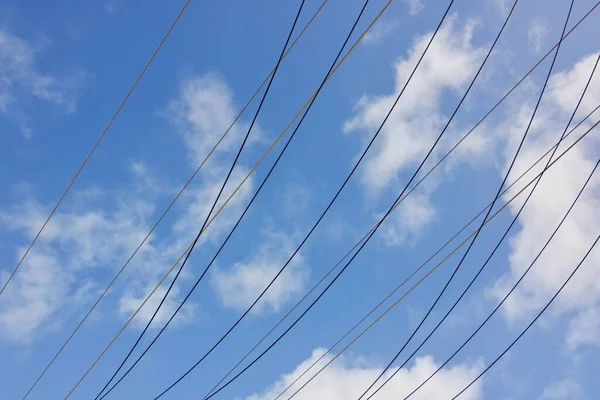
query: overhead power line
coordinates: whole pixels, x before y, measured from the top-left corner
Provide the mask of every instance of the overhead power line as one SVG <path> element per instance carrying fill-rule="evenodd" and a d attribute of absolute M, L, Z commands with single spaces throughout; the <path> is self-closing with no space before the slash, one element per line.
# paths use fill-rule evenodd
<path fill-rule="evenodd" d="M 392 375 L 381 385 L 380 389 L 390 380 L 396 375 L 399 370 L 405 366 L 430 338 L 453 311 L 458 304 L 466 294 L 491 260 L 517 221 L 523 210 L 529 201 L 542 179 L 543 175 L 536 182 L 534 186 L 524 201 L 494 248 L 480 268 L 460 295 L 443 317 L 420 344 L 411 354 L 404 363 L 400 365 Z M 568 129 L 577 112 L 592 79 L 598 63 L 599 57 L 594 66 L 584 89 L 569 120 L 564 129 L 558 142 L 559 147 L 566 135 Z M 542 173 L 543 174 L 549 164 L 552 160 L 558 147 L 558 145 L 550 156 Z"/>
<path fill-rule="evenodd" d="M 21 257 L 13 270 L 10 274 L 5 282 L 0 289 L 0 297 L 19 269 L 27 256 L 48 224 L 58 208 L 77 179 L 91 157 L 98 147 L 120 112 L 139 83 L 149 67 L 187 8 L 192 0 L 186 0 L 183 6 L 147 62 L 107 124 L 66 188 L 46 219 Z"/>
<path fill-rule="evenodd" d="M 548 308 L 558 296 L 576 273 L 597 244 L 600 239 L 600 234 L 595 240 L 580 262 L 555 294 L 530 323 L 517 337 L 500 355 L 460 392 L 452 398 L 452 400 L 456 399 L 469 388 L 486 373 L 514 346 Z"/>
<path fill-rule="evenodd" d="M 389 306 L 372 322 L 365 328 L 350 342 L 345 346 L 330 360 L 294 393 L 288 400 L 292 398 L 312 381 L 324 370 L 336 360 L 355 343 L 380 321 L 405 298 L 436 271 L 477 233 L 475 229 L 474 231 L 405 292 Z M 491 206 L 491 202 L 430 257 L 416 269 L 399 285 L 393 290 L 334 344 L 316 360 L 294 381 L 283 390 L 275 399 L 278 399 L 326 356 L 378 309 L 382 306 L 417 273 L 445 248 L 451 242 L 457 237 L 472 223 Z M 543 172 L 540 172 L 535 176 L 506 202 L 503 206 L 487 219 L 485 226 L 500 213 L 529 187 L 537 181 Z M 566 154 L 593 130 L 600 124 L 600 121 L 597 121 L 573 143 L 558 156 L 548 165 L 547 169 L 551 168 Z M 507 193 L 515 184 L 527 174 L 549 153 L 559 144 L 557 143 L 550 149 L 531 166 L 510 186 L 506 188 L 503 194 Z M 600 108 L 599 104 L 594 111 Z M 587 120 L 588 116 L 580 124 Z"/>
<path fill-rule="evenodd" d="M 65 341 L 61 346 L 29 389 L 23 399 L 27 397 L 43 377 L 85 322 L 127 267 L 156 229 L 173 207 L 178 200 L 225 138 L 269 80 L 276 68 L 273 68 L 239 112 L 196 169 L 182 187 L 133 252 L 115 275 Z M 314 20 L 324 7 L 329 0 L 324 0 L 309 20 L 290 45 L 284 56 L 284 60 Z"/>
<path fill-rule="evenodd" d="M 203 223 L 189 249 L 180 267 L 159 303 L 152 316 L 139 336 L 137 340 L 127 356 L 131 354 L 157 315 L 184 268 L 196 245 L 206 228 L 210 218 L 230 178 L 248 139 L 263 106 L 284 55 L 287 47 L 290 41 L 294 30 L 305 3 L 305 0 L 301 0 L 300 4 L 278 59 L 276 66 L 258 106 L 253 118 L 231 166 L 228 171 L 224 180 Z M 93 368 L 100 358 L 99 356 L 78 381 L 64 399 L 69 398 Z"/>
<path fill-rule="evenodd" d="M 499 197 L 505 184 L 520 153 L 522 147 L 527 137 L 541 101 L 554 66 L 561 45 L 559 44 L 554 55 L 551 65 L 547 74 L 539 96 L 531 117 L 507 171 L 497 191 L 491 206 L 488 210 L 479 229 L 473 238 L 459 262 L 435 300 L 416 327 L 397 353 L 366 390 L 362 394 L 357 400 L 363 399 L 371 389 L 388 370 L 420 329 L 438 303 L 448 287 L 453 280 L 476 241 L 483 226 L 483 224 L 490 214 L 496 201 Z M 574 0 L 571 0 L 571 4 L 569 10 L 560 38 L 564 36 L 571 12 Z M 373 397 L 377 390 L 369 396 L 367 400 Z M 513 4 L 512 12 L 518 1 L 516 0 Z"/>
<path fill-rule="evenodd" d="M 366 154 L 376 139 L 396 106 L 421 63 L 435 37 L 446 18 L 454 1 L 455 0 L 451 0 L 442 18 L 411 73 L 403 87 L 399 93 L 383 121 L 342 184 L 338 189 L 336 193 L 307 234 L 279 271 L 250 306 L 232 327 L 218 340 L 216 344 L 169 386 L 154 399 L 160 398 L 174 387 L 186 377 L 216 348 L 241 320 L 258 302 L 293 259 L 313 233 L 341 193 L 366 155 Z M 441 138 L 447 127 L 446 126 L 435 142 L 425 158 L 413 176 L 407 184 L 402 193 L 408 188 Z M 209 398 L 213 396 L 236 379 L 246 370 L 251 366 L 249 366 L 243 371 L 237 375 L 208 397 Z M 251 365 L 258 360 L 257 358 Z M 263 353 L 258 358 L 262 357 Z"/>
<path fill-rule="evenodd" d="M 192 294 L 209 269 L 213 264 L 245 216 L 264 186 L 295 136 L 321 90 L 326 82 L 327 78 L 335 66 L 352 35 L 370 0 L 366 0 L 363 5 L 352 26 L 346 38 L 317 91 L 317 95 L 313 97 L 309 105 L 275 161 L 235 224 L 203 272 L 188 292 L 177 308 L 158 333 L 136 360 L 108 391 L 104 392 L 121 369 L 133 351 L 134 346 L 118 368 L 113 374 L 111 378 L 94 400 L 102 399 L 108 395 L 135 367 L 150 349 L 173 320 Z M 233 330 L 237 324 L 235 324 L 229 331 Z M 245 316 L 245 313 L 238 322 Z"/>
<path fill-rule="evenodd" d="M 208 395 L 220 384 L 240 365 L 249 357 L 251 353 L 267 339 L 299 305 L 322 283 L 326 280 L 334 271 L 364 240 L 371 232 L 373 228 L 357 243 L 322 277 L 317 282 L 280 320 L 247 352 L 211 390 Z M 399 201 L 394 207 L 395 208 L 423 182 L 465 139 L 494 111 L 552 52 L 559 44 L 555 44 L 511 89 L 460 139 Z M 593 12 L 598 5 L 597 3 L 593 8 L 588 11 L 567 33 L 561 41 L 565 39 Z M 569 135 L 597 110 L 600 106 L 590 113 L 571 130 L 567 135 Z M 544 156 L 537 161 L 535 165 L 553 150 L 551 148 Z M 481 214 L 486 211 L 484 209 Z"/>
<path fill-rule="evenodd" d="M 277 144 L 308 105 L 317 92 L 314 92 L 277 137 L 273 141 L 229 196 L 217 210 L 208 222 L 205 230 L 208 228 L 220 213 L 229 203 L 270 152 Z M 184 251 L 170 268 L 166 272 L 154 287 L 142 301 L 136 309 L 105 347 L 95 361 L 96 364 L 114 343 L 153 295 L 185 256 L 192 245 L 193 241 Z M 392 0 L 389 0 L 378 13 L 357 39 L 348 51 L 344 55 L 328 77 L 329 80 L 355 49 L 363 38 L 388 8 Z"/>
<path fill-rule="evenodd" d="M 423 386 L 457 355 L 483 327 L 501 307 L 529 272 L 550 243 L 574 207 L 597 169 L 600 162 L 600 159 L 599 159 L 573 202 L 549 238 L 528 267 L 501 301 L 479 326 L 457 350 L 435 371 L 423 382 L 407 396 L 403 399 L 406 400 L 419 390 Z"/>

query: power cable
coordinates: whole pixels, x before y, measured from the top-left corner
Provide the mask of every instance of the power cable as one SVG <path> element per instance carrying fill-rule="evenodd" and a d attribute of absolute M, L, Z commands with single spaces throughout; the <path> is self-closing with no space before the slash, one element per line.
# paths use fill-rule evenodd
<path fill-rule="evenodd" d="M 149 327 L 160 310 L 181 273 L 206 227 L 213 212 L 230 178 L 248 139 L 268 94 L 271 86 L 290 40 L 306 0 L 301 0 L 301 2 L 276 65 L 275 70 L 270 79 L 249 127 L 231 166 L 208 213 L 185 258 L 176 274 L 149 321 L 135 343 L 128 356 L 131 354 Z M 69 398 L 83 380 L 89 373 L 99 359 L 99 357 L 90 367 L 79 380 L 67 395 L 65 399 Z"/>
<path fill-rule="evenodd" d="M 581 266 L 596 245 L 600 239 L 600 234 L 593 243 L 582 259 L 567 279 L 545 306 L 531 322 L 503 352 L 470 383 L 454 397 L 451 399 L 454 400 L 457 398 L 469 388 L 487 372 L 514 346 L 539 318 L 547 309 L 561 292 Z"/>
<path fill-rule="evenodd" d="M 113 115 L 84 160 L 48 216 L 19 260 L 17 264 L 5 282 L 0 289 L 0 297 L 5 290 L 7 286 L 17 272 L 49 222 L 77 179 L 91 157 L 95 151 L 129 98 L 167 39 L 192 0 L 186 0 L 183 6 L 149 59 Z"/>
<path fill-rule="evenodd" d="M 213 146 L 199 165 L 179 191 L 136 248 L 99 296 L 49 362 L 23 398 L 25 400 L 56 360 L 85 322 L 111 288 L 155 230 L 175 204 L 203 167 L 247 109 L 262 89 L 267 83 L 274 72 L 273 68 L 236 116 L 229 126 Z M 286 51 L 284 58 L 288 55 L 311 24 L 324 7 L 329 0 L 324 0 Z"/>
<path fill-rule="evenodd" d="M 507 236 L 535 191 L 539 183 L 542 179 L 541 175 L 533 187 L 511 222 L 498 242 L 484 263 L 458 298 L 444 316 L 421 343 L 406 360 L 403 364 L 399 366 L 393 374 L 389 377 L 385 381 L 378 390 L 380 389 L 399 372 L 422 347 L 437 330 L 459 303 L 483 271 Z M 600 56 L 597 59 L 589 78 L 573 112 L 559 140 L 558 144 L 560 145 L 564 139 L 567 131 L 578 110 L 596 70 Z M 546 166 L 541 173 L 545 171 L 548 165 L 552 160 L 558 148 L 556 146 L 553 152 L 547 162 Z"/>
<path fill-rule="evenodd" d="M 294 123 L 315 95 L 316 91 L 309 98 L 277 137 L 273 141 L 229 196 L 218 209 L 211 218 L 206 226 L 207 229 L 227 205 L 272 150 Z M 94 365 L 101 359 L 138 314 L 140 311 L 185 256 L 192 245 L 193 241 L 184 251 L 170 268 L 166 272 L 144 299 L 140 303 L 137 308 L 112 338 L 93 363 Z M 364 30 L 351 47 L 344 55 L 333 70 L 328 79 L 329 80 L 355 49 L 363 38 L 389 7 L 393 0 L 388 1 Z"/>
<path fill-rule="evenodd" d="M 292 398 L 311 382 L 325 369 L 330 365 L 363 336 L 426 279 L 430 276 L 451 257 L 475 235 L 476 231 L 474 231 L 432 268 L 400 297 L 396 300 L 371 323 L 364 329 L 349 343 L 343 348 L 329 361 L 295 392 L 288 400 Z M 431 257 L 417 269 L 356 324 L 340 339 L 315 361 L 294 381 L 283 390 L 276 398 L 278 398 L 327 355 L 363 322 L 379 308 L 411 278 L 419 271 L 444 248 L 487 209 L 491 203 L 476 216 L 445 244 Z M 540 177 L 543 174 L 540 172 L 515 194 L 498 210 L 491 216 L 487 220 L 484 225 L 485 226 Z M 560 159 L 600 124 L 599 120 L 591 126 L 591 127 L 566 149 L 553 161 L 549 164 L 548 169 L 555 165 Z M 546 156 L 544 155 L 525 172 L 521 175 L 520 179 L 528 173 L 540 161 Z M 505 194 L 510 188 L 509 186 L 505 191 Z M 553 149 L 551 148 L 546 154 L 547 154 Z"/>
<path fill-rule="evenodd" d="M 107 388 L 116 376 L 134 350 L 135 346 L 131 350 L 127 356 L 94 400 L 102 399 L 108 395 L 130 372 L 139 362 L 155 343 L 172 321 L 192 294 L 200 282 L 221 252 L 237 228 L 269 178 L 293 139 L 326 82 L 327 78 L 335 66 L 351 36 L 352 35 L 370 0 L 366 0 L 352 26 L 344 42 L 326 74 L 320 86 L 317 90 L 317 95 L 313 97 L 305 112 L 272 166 L 241 215 L 220 247 L 209 263 L 205 270 L 192 287 L 172 315 L 151 342 L 136 360 L 109 390 L 104 394 L 102 394 Z M 238 320 L 238 324 L 245 315 L 245 314 Z M 230 332 L 236 327 L 237 323 L 229 331 Z"/>
<path fill-rule="evenodd" d="M 447 15 L 451 7 L 455 0 L 451 0 L 442 18 L 433 35 L 430 39 L 425 49 L 402 89 L 393 104 L 381 125 L 355 164 L 350 173 L 324 211 L 301 243 L 278 273 L 250 307 L 247 312 L 255 305 L 283 271 L 284 269 L 298 252 L 324 217 L 356 170 L 375 140 L 400 99 L 405 90 L 415 73 Z M 175 386 L 198 366 L 208 354 L 207 353 L 172 384 L 154 399 L 157 399 L 161 397 Z M 406 189 L 410 184 L 418 172 L 441 138 L 441 134 L 429 152 L 426 158 L 421 164 L 405 188 Z M 242 373 L 250 367 L 247 368 L 219 389 L 206 398 L 211 397 L 227 386 Z M 251 365 L 258 360 L 257 358 Z M 389 1 L 386 6 L 390 4 Z"/>
<path fill-rule="evenodd" d="M 596 170 L 600 162 L 600 159 L 598 161 L 587 179 L 584 185 L 560 222 L 557 227 L 546 242 L 542 248 L 538 253 L 530 265 L 516 282 L 510 290 L 501 301 L 479 326 L 459 348 L 433 373 L 403 400 L 406 400 L 410 397 L 423 386 L 457 355 L 483 327 L 500 308 L 525 277 L 550 243 L 562 225 L 577 202 Z"/>
<path fill-rule="evenodd" d="M 496 103 L 446 154 L 441 159 L 401 198 L 399 202 L 394 205 L 394 209 L 409 195 L 441 164 L 485 119 L 525 80 L 547 57 L 557 45 L 557 43 Z M 344 255 L 341 260 L 332 267 L 275 325 L 234 365 L 228 372 L 211 390 L 208 395 L 231 374 L 241 363 L 247 359 L 254 350 L 259 347 L 290 314 L 324 281 L 362 242 L 368 235 L 370 231 Z M 581 23 L 586 18 L 594 11 L 598 4 L 596 4 L 570 29 L 562 40 L 571 34 Z M 568 136 L 576 129 L 600 107 L 598 106 L 573 128 L 567 135 Z M 553 150 L 551 149 L 535 163 L 534 166 L 544 157 Z M 484 209 L 481 214 L 486 210 Z"/>
<path fill-rule="evenodd" d="M 456 267 L 433 303 L 412 333 L 392 359 L 379 375 L 363 393 L 357 400 L 363 399 L 371 389 L 387 371 L 414 337 L 433 310 L 443 295 L 458 271 L 478 238 L 480 230 L 479 229 Z M 499 196 L 517 159 L 524 142 L 527 137 L 541 101 L 554 66 L 560 47 L 560 42 L 555 53 L 550 67 L 535 107 L 526 129 L 508 169 L 494 198 L 492 205 L 484 218 L 484 222 L 492 211 L 493 207 Z M 569 11 L 560 37 L 564 36 L 571 12 L 574 0 L 571 0 Z M 377 391 L 377 390 L 369 396 L 367 400 L 371 398 Z M 513 5 L 514 8 L 518 0 Z"/>

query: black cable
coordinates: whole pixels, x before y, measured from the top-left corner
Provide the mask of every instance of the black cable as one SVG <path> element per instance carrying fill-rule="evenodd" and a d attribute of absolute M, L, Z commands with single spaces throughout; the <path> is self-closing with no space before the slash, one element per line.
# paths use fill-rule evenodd
<path fill-rule="evenodd" d="M 403 399 L 406 400 L 410 397 L 423 386 L 446 365 L 458 354 L 483 327 L 500 308 L 528 273 L 554 237 L 568 216 L 580 197 L 596 170 L 600 163 L 600 159 L 599 159 L 586 181 L 582 188 L 564 216 L 554 231 L 529 266 L 498 305 L 494 309 L 479 326 L 459 348 L 432 374 L 414 390 Z"/>
<path fill-rule="evenodd" d="M 485 62 L 489 56 L 489 53 L 470 85 L 462 99 L 433 145 L 403 190 L 383 217 L 377 224 L 366 239 L 351 258 L 327 286 L 299 317 L 266 349 L 246 367 L 235 376 L 217 390 L 203 399 L 209 399 L 215 395 L 235 380 L 253 365 L 261 358 L 291 330 L 310 310 L 328 290 L 348 267 L 369 241 L 393 209 L 396 204 L 410 185 L 432 152 L 450 124 L 474 83 L 476 78 L 481 71 Z M 444 19 L 442 19 L 429 43 L 430 44 Z M 452 4 L 452 1 L 443 17 L 446 16 Z M 388 119 L 386 117 L 379 129 L 380 130 Z"/>
<path fill-rule="evenodd" d="M 550 55 L 557 45 L 555 44 L 508 92 L 504 94 L 502 98 L 434 165 L 419 181 L 419 182 L 396 203 L 393 207 L 398 207 L 405 198 L 409 195 L 474 131 L 533 71 Z M 370 229 L 359 242 L 354 245 L 322 278 L 279 320 L 252 348 L 210 391 L 209 394 L 216 388 L 269 336 L 298 306 L 339 266 L 362 242 L 369 234 L 371 230 Z M 600 3 L 596 3 L 565 35 L 561 41 L 571 34 L 581 23 L 588 16 L 597 8 Z M 599 105 L 570 130 L 565 137 L 566 138 L 596 111 L 600 106 Z M 552 152 L 556 145 L 551 148 L 521 175 L 521 177 L 527 173 L 540 161 L 546 156 Z M 486 211 L 487 207 L 481 211 L 480 216 Z M 513 182 L 505 191 L 512 187 Z M 461 230 L 457 235 L 463 231 Z"/>
<path fill-rule="evenodd" d="M 414 337 L 433 310 L 443 295 L 450 284 L 466 258 L 477 239 L 496 202 L 499 197 L 519 154 L 523 144 L 528 134 L 541 101 L 554 66 L 560 47 L 560 42 L 555 53 L 549 70 L 535 107 L 527 127 L 514 156 L 490 207 L 485 216 L 476 233 L 458 264 L 433 303 L 430 307 L 428 311 L 403 345 L 393 358 L 372 383 L 363 393 L 358 399 L 361 400 L 378 381 L 391 366 Z M 561 40 L 564 36 L 571 12 L 574 0 L 571 0 L 571 5 L 561 35 Z M 372 398 L 378 391 L 380 387 L 366 399 Z M 513 4 L 513 9 L 518 1 Z"/>
<path fill-rule="evenodd" d="M 204 272 L 188 292 L 188 293 L 173 314 L 151 342 L 137 359 L 110 389 L 100 397 L 96 396 L 96 400 L 101 400 L 109 394 L 129 373 L 141 360 L 162 334 L 169 325 L 192 294 L 202 279 L 205 274 L 215 261 L 237 228 L 269 178 L 293 139 L 323 87 L 352 35 L 370 0 L 366 0 L 353 24 L 353 25 L 318 89 L 315 93 L 295 128 L 273 164 L 251 199 L 224 241 L 209 263 Z M 205 356 L 206 357 L 219 345 L 250 311 L 249 308 L 238 320 L 209 351 Z M 104 391 L 108 385 L 108 383 L 103 390 Z"/>
<path fill-rule="evenodd" d="M 449 310 L 428 335 L 406 360 L 382 385 L 380 389 L 390 380 L 394 377 L 396 373 L 404 367 L 429 339 L 433 334 L 445 320 L 458 304 L 482 272 L 496 252 L 516 222 L 521 213 L 533 194 L 552 160 L 559 146 L 562 142 L 570 125 L 574 118 L 577 112 L 596 70 L 600 56 L 597 59 L 586 85 L 568 122 L 555 148 L 536 182 L 510 224 L 509 225 L 495 247 L 477 273 Z M 565 219 L 570 211 L 570 208 L 563 220 Z"/>
<path fill-rule="evenodd" d="M 455 396 L 451 399 L 454 400 L 457 398 L 476 382 L 479 379 L 501 359 L 531 327 L 547 309 L 561 292 L 583 263 L 596 245 L 600 239 L 600 234 L 595 240 L 585 255 L 567 279 L 554 295 L 538 314 L 530 323 L 504 351 L 483 371 L 468 385 Z"/>
<path fill-rule="evenodd" d="M 96 400 L 113 380 L 129 358 L 137 346 L 148 329 L 161 308 L 191 255 L 207 224 L 209 219 L 217 204 L 244 148 L 247 141 L 264 103 L 284 55 L 304 5 L 305 0 L 302 0 L 287 38 L 276 65 L 250 125 L 249 126 L 243 141 L 220 189 L 202 226 L 192 244 L 182 264 L 161 300 L 157 308 L 134 344 L 123 361 L 107 383 L 96 397 Z M 202 277 L 206 273 L 207 269 L 203 272 Z"/>
<path fill-rule="evenodd" d="M 433 35 L 406 82 L 393 104 L 381 125 L 355 164 L 350 173 L 342 185 L 338 190 L 336 194 L 302 242 L 285 264 L 283 268 L 288 264 L 297 253 L 318 225 L 335 201 L 356 170 L 375 140 L 397 104 L 420 64 L 448 13 L 455 0 L 451 0 L 442 18 Z M 205 356 L 190 368 L 171 385 L 155 398 L 155 400 L 161 397 L 177 384 L 196 368 Z M 220 388 L 205 398 L 207 399 L 213 396 L 231 383 L 259 359 L 255 359 L 251 364 Z M 408 183 L 405 190 L 412 181 L 441 138 L 440 135 L 415 174 Z M 262 296 L 283 270 L 282 268 L 260 296 Z M 260 359 L 266 352 L 266 351 L 259 356 Z M 307 309 L 300 318 L 308 311 Z M 297 320 L 292 327 L 299 321 Z M 310 309 L 314 303 L 308 308 Z M 273 343 L 269 348 L 273 347 Z M 254 304 L 259 300 L 257 299 Z"/>

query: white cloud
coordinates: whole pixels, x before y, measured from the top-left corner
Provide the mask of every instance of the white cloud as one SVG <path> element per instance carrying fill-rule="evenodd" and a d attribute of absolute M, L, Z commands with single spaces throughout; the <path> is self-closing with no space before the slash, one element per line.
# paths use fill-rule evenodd
<path fill-rule="evenodd" d="M 234 263 L 230 268 L 218 270 L 214 273 L 212 283 L 223 305 L 236 309 L 242 310 L 248 307 L 265 288 L 285 263 L 295 248 L 293 241 L 286 235 L 282 233 L 267 233 L 266 240 L 255 254 L 247 261 Z M 309 272 L 301 253 L 299 252 L 265 294 L 259 303 L 254 307 L 253 312 L 257 313 L 276 312 L 280 311 L 282 307 L 303 291 L 308 280 Z"/>
<path fill-rule="evenodd" d="M 153 213 L 151 192 L 131 185 L 127 188 L 132 191 L 102 191 L 97 189 L 72 193 L 71 201 L 62 207 L 70 211 L 60 211 L 56 213 L 0 300 L 0 335 L 7 340 L 26 343 L 37 338 L 36 334 L 43 333 L 58 327 L 79 308 L 87 305 L 92 296 L 99 296 L 99 288 L 129 256 L 142 239 L 148 229 L 144 221 Z M 20 204 L 0 212 L 3 229 L 9 232 L 23 235 L 27 244 L 31 241 L 47 215 L 49 207 L 33 200 L 25 200 Z M 144 279 L 151 279 L 164 268 L 165 260 L 172 256 L 169 247 L 162 248 L 155 246 L 152 237 L 132 263 L 126 275 L 131 281 L 136 281 L 135 275 L 140 271 Z M 18 247 L 15 256 L 15 262 L 23 254 L 24 248 Z M 2 282 L 9 275 L 4 271 Z M 140 189 L 143 193 L 136 193 Z"/>
<path fill-rule="evenodd" d="M 597 136 L 591 135 L 586 144 L 573 148 L 557 165 L 547 172 L 520 217 L 520 229 L 514 233 L 510 241 L 509 272 L 496 282 L 488 292 L 495 298 L 501 298 L 528 266 L 552 232 L 577 194 L 599 156 Z M 527 277 L 506 301 L 503 313 L 510 320 L 518 320 L 526 318 L 543 306 L 567 277 L 597 236 L 600 217 L 597 212 L 600 206 L 600 176 L 596 174 L 561 229 Z M 517 177 L 559 138 L 594 65 L 597 53 L 584 58 L 567 71 L 557 74 L 552 78 L 546 95 L 510 179 Z M 580 312 L 597 306 L 600 301 L 600 270 L 592 267 L 600 263 L 600 251 L 594 251 L 557 300 L 552 309 L 556 315 L 571 311 Z M 518 109 L 517 115 L 508 119 L 496 129 L 506 148 L 506 168 L 524 131 L 532 110 L 532 104 L 525 104 Z M 600 80 L 597 73 L 581 108 L 582 114 L 594 107 L 600 99 Z M 510 209 L 513 214 L 520 208 L 521 202 L 511 203 Z M 541 170 L 541 165 L 522 181 L 527 182 Z M 518 184 L 507 197 L 522 187 Z M 571 337 L 571 343 L 577 343 L 579 339 Z M 578 325 L 576 319 L 571 326 Z M 566 141 L 571 142 L 576 135 Z"/>
<path fill-rule="evenodd" d="M 357 398 L 381 372 L 381 368 L 366 365 L 362 360 L 342 356 L 329 366 L 316 378 L 299 393 L 295 398 L 299 400 L 307 400 L 320 399 L 337 400 Z M 463 364 L 443 369 L 432 380 L 413 395 L 412 399 L 418 400 L 448 398 L 462 390 L 482 369 L 483 365 L 479 361 L 469 365 Z M 412 367 L 403 369 L 378 393 L 377 398 L 382 400 L 401 399 L 407 395 L 440 366 L 429 356 L 417 357 Z M 245 400 L 265 400 L 274 398 L 325 352 L 320 348 L 314 350 L 310 358 L 296 367 L 291 373 L 282 375 L 276 382 L 263 392 L 245 397 Z M 308 373 L 286 392 L 288 397 L 325 364 L 333 358 L 329 355 L 321 360 L 314 368 L 312 373 Z M 483 399 L 481 379 L 462 395 L 460 399 L 469 400 Z M 384 380 L 391 375 L 390 371 L 383 376 Z"/>
<path fill-rule="evenodd" d="M 442 128 L 446 118 L 441 111 L 442 96 L 448 93 L 459 93 L 473 76 L 484 53 L 484 49 L 472 47 L 471 40 L 474 23 L 468 23 L 461 29 L 456 26 L 456 18 L 450 18 L 445 26 L 441 29 L 416 73 L 364 162 L 362 182 L 368 190 L 377 193 L 398 178 L 403 169 L 419 161 L 425 154 Z M 399 59 L 395 65 L 395 87 L 392 94 L 377 96 L 364 96 L 355 107 L 355 115 L 345 123 L 344 130 L 348 132 L 362 132 L 366 141 L 373 135 L 408 78 L 431 36 L 427 34 L 418 38 L 406 58 Z"/>
<path fill-rule="evenodd" d="M 586 398 L 583 393 L 583 391 L 578 383 L 572 379 L 568 378 L 563 380 L 555 382 L 546 388 L 543 392 L 539 399 L 540 400 L 582 400 Z"/>
<path fill-rule="evenodd" d="M 365 45 L 378 43 L 392 34 L 399 24 L 397 20 L 394 20 L 389 22 L 381 22 L 375 25 L 364 37 L 361 43 Z"/>
<path fill-rule="evenodd" d="M 391 246 L 397 246 L 412 242 L 422 233 L 425 228 L 435 221 L 437 214 L 428 194 L 413 193 L 403 201 L 403 203 L 386 219 L 386 223 L 382 225 L 380 235 L 386 245 Z M 378 219 L 384 215 L 380 215 Z"/>
<path fill-rule="evenodd" d="M 535 54 L 538 54 L 540 51 L 545 38 L 549 32 L 549 29 L 547 23 L 539 20 L 538 19 L 534 19 L 531 24 L 528 31 L 528 39 L 529 43 L 532 47 Z"/>
<path fill-rule="evenodd" d="M 167 114 L 170 119 L 178 128 L 187 146 L 191 165 L 195 169 L 204 159 L 210 150 L 234 120 L 237 114 L 232 92 L 223 78 L 218 73 L 210 73 L 189 77 L 182 82 L 180 93 L 178 97 L 170 102 L 167 109 Z M 233 127 L 212 156 L 209 164 L 218 174 L 223 168 L 223 156 L 227 155 L 227 165 L 232 152 L 240 145 L 249 125 L 239 120 Z M 262 139 L 262 131 L 256 123 L 249 138 L 249 143 Z M 207 167 L 203 169 L 204 174 L 212 170 Z"/>
<path fill-rule="evenodd" d="M 412 15 L 416 15 L 419 13 L 424 9 L 424 4 L 423 6 L 422 0 L 404 0 L 407 5 L 409 8 L 409 13 Z"/>
<path fill-rule="evenodd" d="M 162 286 L 158 288 L 154 294 L 142 308 L 133 321 L 138 327 L 143 328 L 150 319 L 166 293 L 170 281 L 165 281 Z M 124 318 L 129 318 L 138 308 L 142 302 L 156 285 L 156 282 L 152 282 L 144 290 L 139 292 L 139 296 L 134 295 L 131 291 L 126 292 L 119 300 L 119 311 Z M 151 326 L 152 328 L 156 328 L 165 323 L 175 311 L 182 300 L 179 296 L 180 292 L 178 285 L 176 284 L 171 291 L 156 316 Z M 170 325 L 171 326 L 189 322 L 195 317 L 197 306 L 195 303 L 186 302 Z"/>
<path fill-rule="evenodd" d="M 600 345 L 600 337 L 597 332 L 600 332 L 600 306 L 594 306 L 580 312 L 570 321 L 567 332 L 566 343 L 569 349 L 575 350 L 584 345 Z"/>
<path fill-rule="evenodd" d="M 43 50 L 42 46 L 37 46 L 11 33 L 7 29 L 0 28 L 0 113 L 9 114 L 18 119 L 24 134 L 29 135 L 30 131 L 23 113 L 19 112 L 18 101 L 25 97 L 32 97 L 62 108 L 69 112 L 75 111 L 77 95 L 84 81 L 84 75 L 80 73 L 73 75 L 69 78 L 60 79 L 48 73 L 39 71 L 38 60 Z"/>

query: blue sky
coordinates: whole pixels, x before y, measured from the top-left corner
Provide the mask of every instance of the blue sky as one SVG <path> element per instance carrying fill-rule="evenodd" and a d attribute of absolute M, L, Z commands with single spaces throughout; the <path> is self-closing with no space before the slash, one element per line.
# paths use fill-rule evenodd
<path fill-rule="evenodd" d="M 3 398 L 21 398 L 276 62 L 300 2 L 193 2 L 186 12 L 0 301 L 0 378 Z M 0 6 L 0 183 L 0 283 L 4 282 L 182 5 L 178 2 L 109 1 L 105 2 L 8 2 Z M 132 374 L 111 394 L 112 398 L 153 398 L 198 359 L 244 311 L 297 246 L 336 191 L 380 123 L 442 15 L 446 2 L 396 0 L 326 85 L 290 147 L 244 221 L 186 307 Z M 384 212 L 408 180 L 458 102 L 498 32 L 512 1 L 457 1 L 422 66 L 355 176 L 309 241 L 258 307 L 209 358 L 165 398 L 200 398 L 351 248 Z M 345 273 L 316 306 L 268 355 L 216 398 L 271 399 L 493 198 L 523 133 L 549 66 L 549 59 L 395 211 Z M 594 375 L 600 341 L 600 252 L 596 250 L 540 323 L 463 398 L 470 399 L 595 399 L 600 391 Z M 254 102 L 102 302 L 34 390 L 30 399 L 63 398 L 197 233 L 256 108 Z M 390 399 L 409 392 L 442 363 L 482 321 L 535 256 L 569 206 L 600 154 L 594 131 L 545 176 L 511 234 L 467 296 L 417 356 L 378 398 Z M 596 175 L 559 235 L 505 307 L 450 365 L 413 398 L 451 398 L 503 350 L 553 294 L 599 232 L 600 180 Z M 232 191 L 319 85 L 363 2 L 330 0 L 282 64 L 226 193 Z M 569 1 L 521 0 L 487 65 L 425 170 L 429 169 L 559 38 Z M 428 308 L 458 260 L 454 258 L 421 285 L 296 398 L 356 399 L 397 351 Z M 560 137 L 598 55 L 598 9 L 564 43 L 532 130 L 509 179 L 511 183 Z M 164 322 L 207 264 L 272 164 L 282 145 L 277 146 L 218 217 L 199 244 L 157 322 Z M 455 280 L 408 350 L 412 350 L 449 308 L 487 256 L 520 205 L 517 201 L 485 228 Z M 152 299 L 77 389 L 72 398 L 90 398 L 104 385 L 151 314 Z M 600 104 L 600 78 L 594 77 L 575 122 Z M 386 2 L 372 0 L 351 39 L 352 44 Z M 570 27 L 596 3 L 592 0 L 575 1 Z M 303 27 L 322 1 L 308 0 L 297 27 Z M 587 122 L 567 142 L 584 132 Z"/>

